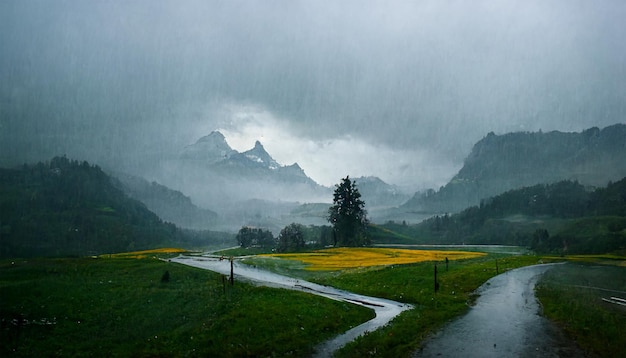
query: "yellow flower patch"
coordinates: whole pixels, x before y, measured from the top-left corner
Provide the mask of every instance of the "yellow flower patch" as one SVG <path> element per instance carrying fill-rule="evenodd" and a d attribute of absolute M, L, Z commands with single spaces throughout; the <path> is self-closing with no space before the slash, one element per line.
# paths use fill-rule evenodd
<path fill-rule="evenodd" d="M 423 250 L 395 249 L 388 248 L 334 248 L 321 250 L 308 253 L 276 254 L 259 255 L 262 256 L 275 257 L 284 259 L 300 261 L 308 265 L 306 270 L 335 270 L 348 269 L 411 263 L 427 261 L 445 261 L 446 256 L 449 260 L 454 260 L 477 257 L 486 255 L 486 253 L 459 251 Z"/>
<path fill-rule="evenodd" d="M 100 255 L 100 257 L 131 258 L 146 258 L 148 255 L 161 254 L 180 253 L 188 251 L 183 249 L 177 248 L 158 248 L 160 249 L 155 249 L 139 251 L 110 254 Z"/>

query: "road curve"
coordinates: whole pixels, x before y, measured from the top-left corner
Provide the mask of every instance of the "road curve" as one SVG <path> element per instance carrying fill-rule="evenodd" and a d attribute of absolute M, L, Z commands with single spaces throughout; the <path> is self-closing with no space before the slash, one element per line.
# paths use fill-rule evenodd
<path fill-rule="evenodd" d="M 234 261 L 234 276 L 243 278 L 254 283 L 272 287 L 283 288 L 305 292 L 336 300 L 343 301 L 367 307 L 373 309 L 376 315 L 373 319 L 351 329 L 336 337 L 321 344 L 315 348 L 316 357 L 331 357 L 332 353 L 366 332 L 371 332 L 385 325 L 403 311 L 413 308 L 412 305 L 397 302 L 380 298 L 365 296 L 334 288 L 329 286 L 325 286 L 277 274 Z M 230 262 L 226 259 L 222 260 L 218 257 L 207 256 L 197 257 L 185 256 L 181 255 L 168 261 L 217 272 L 226 275 L 230 275 Z"/>
<path fill-rule="evenodd" d="M 562 331 L 540 314 L 540 306 L 534 294 L 534 288 L 537 281 L 543 273 L 559 264 L 544 264 L 524 267 L 512 270 L 490 279 L 476 291 L 481 295 L 467 314 L 451 323 L 426 342 L 422 349 L 414 353 L 413 357 L 534 357 L 585 357 L 584 353 L 570 340 L 565 337 Z"/>

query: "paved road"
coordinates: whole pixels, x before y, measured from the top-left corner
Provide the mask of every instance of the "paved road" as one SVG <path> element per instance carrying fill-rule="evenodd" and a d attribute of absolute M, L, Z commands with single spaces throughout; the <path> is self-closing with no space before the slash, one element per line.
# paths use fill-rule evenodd
<path fill-rule="evenodd" d="M 579 357 L 585 356 L 558 328 L 539 314 L 540 306 L 534 295 L 534 287 L 541 274 L 556 266 L 552 265 L 535 265 L 512 270 L 491 279 L 477 290 L 480 295 L 475 304 L 466 315 L 454 321 L 427 342 L 423 348 L 415 353 L 414 357 Z"/>

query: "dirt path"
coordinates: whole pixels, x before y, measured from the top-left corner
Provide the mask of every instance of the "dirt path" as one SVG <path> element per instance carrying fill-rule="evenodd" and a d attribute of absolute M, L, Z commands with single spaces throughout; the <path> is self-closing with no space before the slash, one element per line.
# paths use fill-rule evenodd
<path fill-rule="evenodd" d="M 534 295 L 534 288 L 539 276 L 555 265 L 535 265 L 512 270 L 491 279 L 478 289 L 480 296 L 475 305 L 466 315 L 451 323 L 435 336 L 430 339 L 420 351 L 415 352 L 414 357 L 585 357 L 574 343 L 567 339 L 559 329 L 539 314 L 540 306 Z"/>
<path fill-rule="evenodd" d="M 316 357 L 331 357 L 333 352 L 366 332 L 370 332 L 382 327 L 403 311 L 411 309 L 411 305 L 401 303 L 385 299 L 360 295 L 338 289 L 284 276 L 238 263 L 234 261 L 234 271 L 235 277 L 243 278 L 258 284 L 274 287 L 284 288 L 306 292 L 336 300 L 344 301 L 364 306 L 374 310 L 376 317 L 360 325 L 353 328 L 334 338 L 319 345 L 316 349 Z M 216 257 L 192 257 L 180 256 L 169 261 L 209 270 L 230 276 L 230 262 Z"/>

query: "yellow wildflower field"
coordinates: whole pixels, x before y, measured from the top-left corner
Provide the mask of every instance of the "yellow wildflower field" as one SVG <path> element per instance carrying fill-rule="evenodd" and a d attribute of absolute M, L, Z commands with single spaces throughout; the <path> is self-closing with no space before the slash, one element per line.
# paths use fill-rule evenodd
<path fill-rule="evenodd" d="M 274 257 L 284 259 L 300 261 L 308 265 L 306 270 L 335 270 L 359 268 L 390 265 L 397 264 L 404 264 L 428 261 L 445 261 L 445 259 L 454 260 L 478 257 L 486 255 L 486 253 L 461 251 L 423 250 L 396 249 L 390 248 L 332 248 L 306 253 L 272 254 L 261 255 L 259 256 Z"/>
<path fill-rule="evenodd" d="M 100 257 L 121 258 L 146 258 L 148 255 L 161 254 L 180 253 L 188 251 L 183 249 L 177 248 L 160 248 L 158 249 L 144 250 L 140 251 L 128 252 L 121 253 L 109 254 L 100 255 Z"/>

